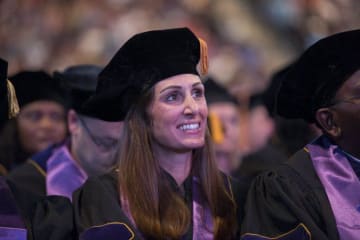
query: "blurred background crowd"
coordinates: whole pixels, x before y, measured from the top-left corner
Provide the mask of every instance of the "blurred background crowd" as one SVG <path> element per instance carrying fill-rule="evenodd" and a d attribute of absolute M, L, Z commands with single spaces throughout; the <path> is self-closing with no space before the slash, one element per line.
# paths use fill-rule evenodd
<path fill-rule="evenodd" d="M 198 35 L 207 41 L 209 48 L 210 74 L 236 94 L 247 112 L 250 96 L 265 89 L 272 74 L 290 62 L 304 49 L 318 39 L 333 33 L 355 28 L 360 26 L 360 1 L 356 0 L 176 0 L 28 0 L 0 0 L 0 55 L 9 62 L 9 76 L 23 69 L 30 70 L 42 69 L 51 72 L 64 69 L 68 66 L 78 64 L 90 64 L 105 65 L 118 48 L 133 34 L 151 29 L 155 29 L 188 26 Z M 242 146 L 244 153 L 249 147 L 249 140 L 243 136 Z M 242 134 L 249 132 L 243 127 Z"/>

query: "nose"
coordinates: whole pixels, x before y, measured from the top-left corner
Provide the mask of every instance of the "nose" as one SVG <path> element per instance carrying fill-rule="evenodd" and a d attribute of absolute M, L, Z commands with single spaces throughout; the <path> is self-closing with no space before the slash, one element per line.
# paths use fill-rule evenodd
<path fill-rule="evenodd" d="M 53 127 L 53 123 L 52 119 L 48 116 L 43 116 L 40 121 L 40 124 L 39 125 L 44 129 L 51 129 Z"/>
<path fill-rule="evenodd" d="M 191 96 L 187 96 L 184 103 L 185 103 L 184 110 L 184 114 L 187 115 L 192 115 L 196 114 L 199 110 L 199 105 L 197 101 Z"/>

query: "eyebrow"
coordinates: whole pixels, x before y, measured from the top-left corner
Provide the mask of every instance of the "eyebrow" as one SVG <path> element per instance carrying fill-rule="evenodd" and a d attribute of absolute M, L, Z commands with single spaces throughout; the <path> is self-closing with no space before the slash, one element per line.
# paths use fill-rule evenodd
<path fill-rule="evenodd" d="M 183 87 L 176 85 L 172 85 L 170 86 L 169 86 L 161 90 L 160 93 L 161 93 L 169 89 L 180 89 Z M 197 82 L 193 84 L 192 83 L 192 87 L 194 87 L 198 85 L 200 85 L 203 83 L 201 82 Z"/>

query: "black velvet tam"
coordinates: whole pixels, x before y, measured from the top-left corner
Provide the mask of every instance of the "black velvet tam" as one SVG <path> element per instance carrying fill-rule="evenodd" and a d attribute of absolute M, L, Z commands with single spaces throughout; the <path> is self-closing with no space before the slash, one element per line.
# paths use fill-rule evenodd
<path fill-rule="evenodd" d="M 268 85 L 261 95 L 260 104 L 266 105 L 265 106 L 270 116 L 273 117 L 277 114 L 276 109 L 276 99 L 283 79 L 287 72 L 292 67 L 292 63 L 290 63 L 275 71 L 270 77 L 270 81 Z M 255 104 L 252 103 L 258 103 L 258 101 L 252 101 L 257 98 L 256 94 L 255 96 L 251 96 L 250 101 L 250 108 Z"/>
<path fill-rule="evenodd" d="M 132 104 L 136 103 L 139 98 L 145 91 L 149 89 L 156 83 L 166 78 L 185 73 L 198 74 L 196 67 L 199 61 L 201 53 L 201 44 L 199 39 L 187 28 L 178 28 L 176 29 L 157 30 L 140 33 L 129 39 L 117 52 L 108 64 L 100 74 L 96 93 L 83 107 L 84 113 L 89 112 L 95 113 L 100 118 L 107 121 L 118 121 L 124 119 Z"/>
<path fill-rule="evenodd" d="M 18 101 L 20 107 L 24 106 L 35 101 L 39 101 L 44 100 L 57 102 L 65 107 L 69 106 L 68 105 L 66 91 L 62 88 L 60 84 L 57 80 L 53 78 L 47 73 L 43 71 L 22 71 L 13 76 L 9 77 L 15 88 L 16 94 Z"/>
<path fill-rule="evenodd" d="M 224 102 L 232 103 L 236 105 L 240 105 L 239 104 L 236 98 L 232 95 L 229 92 L 226 88 L 218 83 L 211 77 L 210 77 L 208 78 L 207 78 L 204 84 L 205 90 L 205 95 L 208 106 L 209 105 L 213 103 Z"/>
<path fill-rule="evenodd" d="M 309 122 L 314 122 L 316 110 L 322 107 L 328 106 L 332 104 L 332 100 L 338 90 L 346 80 L 360 68 L 360 30 L 354 30 L 335 34 L 320 40 L 307 49 L 296 61 L 285 75 L 282 81 L 279 91 L 276 105 L 278 114 L 284 117 L 291 118 L 301 118 Z"/>
<path fill-rule="evenodd" d="M 62 72 L 56 71 L 53 74 L 54 78 L 58 79 L 66 90 L 67 90 L 70 98 L 70 107 L 81 114 L 81 105 L 95 93 L 98 76 L 103 67 L 87 64 L 83 65 L 77 65 L 71 66 L 67 68 Z M 89 111 L 88 115 L 91 117 L 97 117 L 96 114 L 92 114 Z"/>

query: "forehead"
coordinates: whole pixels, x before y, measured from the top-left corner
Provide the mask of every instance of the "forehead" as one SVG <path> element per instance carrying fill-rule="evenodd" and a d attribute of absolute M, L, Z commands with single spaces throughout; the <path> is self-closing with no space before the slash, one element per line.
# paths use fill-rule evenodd
<path fill-rule="evenodd" d="M 238 113 L 238 109 L 236 105 L 234 103 L 228 102 L 218 102 L 214 103 L 208 104 L 208 107 L 210 111 L 221 113 Z"/>
<path fill-rule="evenodd" d="M 341 96 L 346 96 L 355 92 L 359 92 L 360 90 L 360 70 L 358 70 L 353 74 L 351 75 L 349 79 L 345 81 L 343 85 L 338 90 L 336 95 L 340 97 Z"/>
<path fill-rule="evenodd" d="M 64 111 L 64 107 L 60 104 L 56 102 L 52 101 L 46 101 L 41 100 L 39 101 L 35 101 L 27 104 L 21 107 L 21 112 L 38 111 Z"/>
<path fill-rule="evenodd" d="M 90 130 L 95 133 L 106 136 L 118 137 L 122 132 L 123 127 L 124 123 L 123 121 L 110 122 L 101 120 L 99 119 L 83 116 L 83 119 Z"/>
<path fill-rule="evenodd" d="M 115 121 L 111 122 L 109 121 L 105 121 L 100 119 L 84 116 L 81 117 L 86 121 L 86 122 L 88 125 L 96 129 L 98 129 L 101 131 L 103 128 L 118 129 L 122 127 L 124 123 L 123 121 Z"/>
<path fill-rule="evenodd" d="M 155 84 L 155 92 L 159 92 L 164 89 L 170 87 L 174 86 L 175 87 L 184 87 L 191 86 L 198 83 L 201 83 L 199 76 L 192 74 L 182 74 L 174 76 L 165 79 Z"/>

